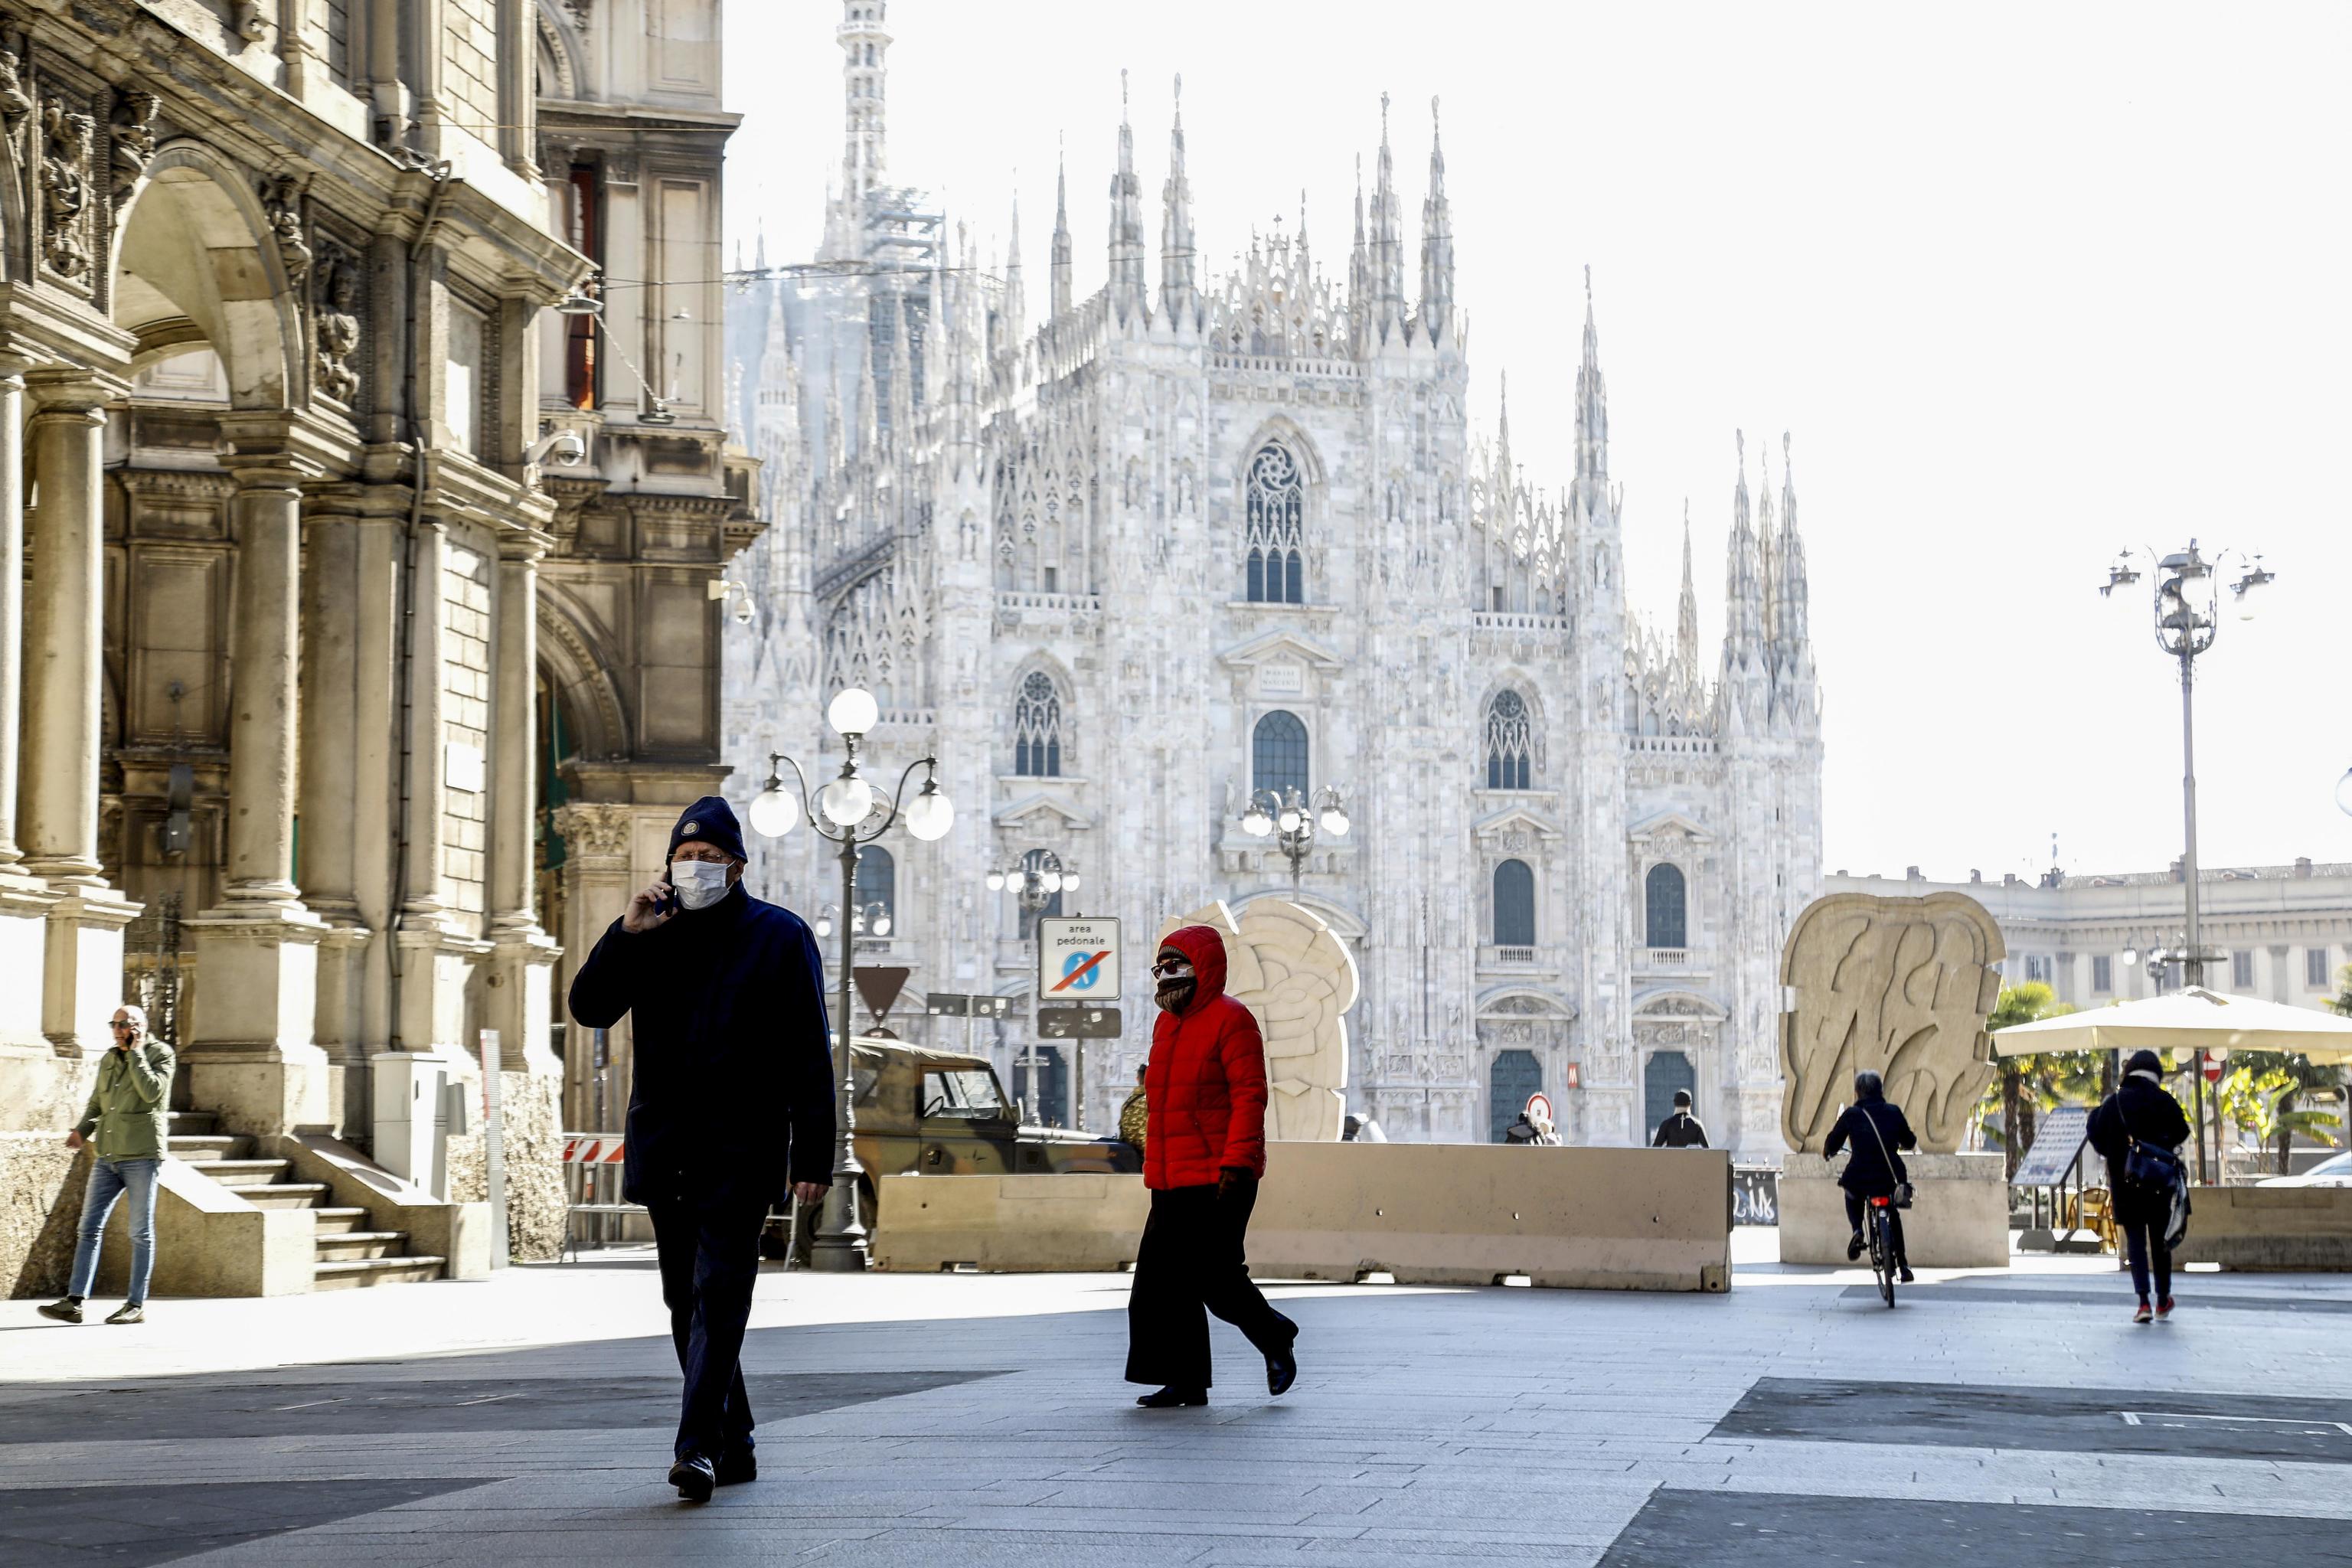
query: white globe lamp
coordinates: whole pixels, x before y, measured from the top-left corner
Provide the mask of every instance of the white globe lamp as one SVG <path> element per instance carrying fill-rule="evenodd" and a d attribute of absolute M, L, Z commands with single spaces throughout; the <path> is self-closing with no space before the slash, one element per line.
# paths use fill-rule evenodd
<path fill-rule="evenodd" d="M 878 706 L 871 693 L 858 688 L 848 688 L 836 694 L 828 705 L 827 721 L 837 732 L 845 736 L 861 736 L 870 732 L 878 720 Z"/>

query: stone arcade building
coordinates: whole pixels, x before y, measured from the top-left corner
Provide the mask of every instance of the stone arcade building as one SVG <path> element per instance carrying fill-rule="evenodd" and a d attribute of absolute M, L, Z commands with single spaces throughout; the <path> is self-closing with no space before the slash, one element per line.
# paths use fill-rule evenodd
<path fill-rule="evenodd" d="M 749 796 L 769 749 L 810 761 L 831 747 L 821 716 L 832 690 L 864 684 L 884 708 L 873 751 L 882 778 L 936 746 L 961 819 L 937 846 L 888 837 L 866 866 L 857 902 L 887 905 L 892 929 L 863 938 L 865 962 L 911 965 L 915 991 L 1025 992 L 1029 921 L 983 872 L 1049 852 L 1083 875 L 1070 906 L 1145 929 L 1210 900 L 1289 894 L 1287 864 L 1238 822 L 1252 788 L 1341 786 L 1355 831 L 1315 846 L 1302 897 L 1353 946 L 1365 987 L 1350 1023 L 1349 1101 L 1396 1137 L 1486 1140 L 1540 1087 L 1580 1142 L 1643 1137 L 1675 1087 L 1689 1086 L 1720 1140 L 1778 1152 L 1777 960 L 1784 931 L 1819 886 L 1821 742 L 1802 549 L 1790 480 L 1752 500 L 1744 459 L 1733 492 L 1727 631 L 1717 656 L 1702 653 L 1687 545 L 1676 625 L 1655 635 L 1629 616 L 1621 492 L 1609 478 L 1608 411 L 1589 296 L 1573 427 L 1518 446 L 1498 405 L 1492 440 L 1472 439 L 1468 321 L 1454 296 L 1454 229 L 1433 127 L 1417 235 L 1383 130 L 1335 282 L 1299 224 L 1254 238 L 1228 272 L 1202 264 L 1178 112 L 1160 191 L 1156 285 L 1132 129 L 1120 123 L 1108 202 L 1107 284 L 1078 294 L 1067 195 L 1054 213 L 1045 321 L 1028 322 L 1017 214 L 1001 266 L 887 168 L 884 0 L 844 0 L 845 142 L 818 265 L 762 277 L 730 305 L 736 422 L 760 459 L 769 532 L 739 565 L 758 615 L 729 637 L 726 710 L 733 788 Z M 1128 1037 L 1087 1052 L 1086 1124 L 1104 1128 L 1148 1037 L 1149 986 L 1139 962 L 1127 973 Z M 820 914 L 839 886 L 803 834 L 766 859 L 767 889 Z M 1572 475 L 1564 489 L 1539 489 L 1521 466 L 1526 457 Z M 1066 1102 L 1058 1073 L 1033 1091 L 1050 1114 Z"/>
<path fill-rule="evenodd" d="M 63 1149 L 119 999 L 144 999 L 181 1049 L 175 1101 L 270 1152 L 298 1134 L 330 1136 L 446 1196 L 479 1196 L 479 1135 L 435 1150 L 432 1093 L 446 1079 L 472 1079 L 482 1030 L 499 1036 L 516 1250 L 546 1253 L 561 1230 L 557 947 L 618 911 L 635 845 L 718 779 L 716 568 L 751 540 L 748 471 L 728 472 L 718 415 L 719 162 L 732 118 L 719 112 L 718 0 L 159 0 L 0 5 L 0 1279 L 19 1293 L 55 1285 L 77 1195 Z M 612 270 L 603 328 L 546 309 L 593 278 L 593 263 Z M 585 462 L 541 468 L 558 432 L 580 437 Z M 669 366 L 656 399 L 630 365 Z"/>

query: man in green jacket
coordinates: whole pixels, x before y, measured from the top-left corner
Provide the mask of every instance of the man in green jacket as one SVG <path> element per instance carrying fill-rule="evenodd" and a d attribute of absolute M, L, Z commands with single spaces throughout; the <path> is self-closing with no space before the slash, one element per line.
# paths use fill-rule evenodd
<path fill-rule="evenodd" d="M 167 1147 L 168 1102 L 175 1056 L 167 1046 L 145 1038 L 146 1015 L 137 1005 L 116 1010 L 110 1026 L 114 1047 L 106 1053 L 81 1121 L 66 1138 L 69 1149 L 93 1144 L 96 1157 L 87 1185 L 68 1295 L 37 1309 L 44 1315 L 70 1324 L 83 1321 L 82 1303 L 92 1287 L 104 1226 L 117 1200 L 128 1193 L 132 1258 L 126 1304 L 105 1321 L 111 1324 L 141 1322 L 152 1268 L 155 1181 Z"/>

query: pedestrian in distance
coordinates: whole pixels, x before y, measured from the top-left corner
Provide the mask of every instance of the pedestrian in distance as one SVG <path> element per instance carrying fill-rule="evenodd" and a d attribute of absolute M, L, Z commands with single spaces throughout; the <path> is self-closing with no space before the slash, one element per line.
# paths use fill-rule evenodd
<path fill-rule="evenodd" d="M 83 1305 L 93 1286 L 105 1226 L 117 1201 L 127 1196 L 131 1261 L 125 1303 L 104 1321 L 110 1325 L 142 1323 L 153 1266 L 155 1185 L 168 1143 L 168 1107 L 175 1055 L 168 1046 L 147 1037 L 147 1016 L 141 1006 L 127 1004 L 115 1011 L 110 1024 L 113 1046 L 105 1054 L 81 1120 L 66 1139 L 68 1149 L 94 1148 L 95 1158 L 87 1183 L 68 1294 L 37 1309 L 44 1316 L 70 1324 L 84 1321 Z"/>
<path fill-rule="evenodd" d="M 2178 1151 L 2190 1135 L 2189 1124 L 2176 1100 L 2161 1086 L 2162 1065 L 2155 1051 L 2142 1049 L 2128 1058 L 2123 1082 L 2094 1112 L 2088 1122 L 2088 1140 L 2107 1163 L 2115 1221 L 2122 1232 L 2137 1300 L 2134 1322 L 2168 1320 L 2172 1312 L 2170 1232 L 2175 1194 L 2185 1180 Z"/>
<path fill-rule="evenodd" d="M 1213 1378 L 1208 1312 L 1240 1329 L 1265 1359 L 1269 1393 L 1279 1396 L 1295 1382 L 1297 1324 L 1271 1308 L 1248 1275 L 1244 1255 L 1246 1227 L 1265 1168 L 1265 1123 L 1268 1092 L 1263 1037 L 1248 1008 L 1225 994 L 1226 958 L 1223 937 L 1213 928 L 1195 925 L 1178 929 L 1163 942 L 1152 968 L 1158 1016 L 1146 1071 L 1148 1123 L 1143 1172 L 1151 1204 L 1132 1275 L 1127 1381 L 1160 1386 L 1136 1403 L 1156 1410 L 1205 1405 Z"/>
<path fill-rule="evenodd" d="M 1710 1146 L 1704 1125 L 1691 1112 L 1693 1098 L 1688 1089 L 1676 1089 L 1673 1098 L 1673 1110 L 1659 1125 L 1654 1133 L 1652 1147 L 1683 1148 Z"/>
<path fill-rule="evenodd" d="M 1146 1089 L 1147 1064 L 1139 1064 L 1137 1069 L 1136 1087 L 1123 1101 L 1118 1111 L 1118 1123 L 1120 1138 L 1140 1152 L 1145 1148 L 1148 1136 L 1148 1100 Z"/>
<path fill-rule="evenodd" d="M 1553 1123 L 1539 1103 L 1531 1100 L 1505 1132 L 1505 1143 L 1514 1145 L 1540 1146 L 1558 1146 L 1560 1142 Z"/>
<path fill-rule="evenodd" d="M 1852 1233 L 1847 1250 L 1849 1261 L 1858 1259 L 1865 1245 L 1863 1231 L 1864 1207 L 1868 1198 L 1895 1195 L 1908 1182 L 1907 1170 L 1900 1157 L 1902 1151 L 1916 1148 L 1916 1137 L 1900 1108 L 1885 1100 L 1880 1073 L 1866 1069 L 1855 1073 L 1855 1100 L 1843 1112 L 1823 1144 L 1824 1158 L 1833 1158 L 1851 1144 L 1849 1159 L 1839 1179 Z M 1914 1283 L 1899 1209 L 1890 1209 L 1891 1237 L 1900 1283 Z"/>
<path fill-rule="evenodd" d="M 668 1480 L 688 1501 L 707 1501 L 715 1487 L 755 1479 L 754 1424 L 739 1361 L 758 1269 L 760 1237 L 770 1207 L 789 1194 L 812 1203 L 825 1194 L 835 1153 L 833 1076 L 821 958 L 809 927 L 793 912 L 753 898 L 740 883 L 746 858 L 736 816 L 722 798 L 706 795 L 686 809 L 672 830 L 665 875 L 638 891 L 585 959 L 570 989 L 571 1014 L 586 1028 L 606 1028 L 633 1015 L 634 1068 L 625 1141 L 624 1197 L 648 1209 L 684 1390 Z"/>

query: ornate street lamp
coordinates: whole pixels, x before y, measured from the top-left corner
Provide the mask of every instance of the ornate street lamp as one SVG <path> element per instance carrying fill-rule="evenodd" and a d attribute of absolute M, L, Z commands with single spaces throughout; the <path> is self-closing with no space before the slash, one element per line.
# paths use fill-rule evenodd
<path fill-rule="evenodd" d="M 2212 646 L 2220 623 L 2220 572 L 2225 563 L 2235 559 L 2241 571 L 2231 589 L 2240 620 L 2254 619 L 2261 590 L 2275 579 L 2256 552 L 2225 552 L 2208 562 L 2192 537 L 2186 549 L 2158 558 L 2151 549 L 2120 551 L 2100 592 L 2104 598 L 2139 581 L 2141 573 L 2132 563 L 2140 558 L 2150 563 L 2153 574 L 2153 633 L 2159 648 L 2178 662 L 2182 696 L 2185 927 L 2179 956 L 2186 985 L 2203 985 L 2203 966 L 2210 961 L 2201 943 L 2193 738 L 2194 659 Z M 2198 1101 L 2200 1180 L 2204 1180 L 2202 1066 L 2206 1053 L 2197 1054 L 2198 1076 L 2193 1087 Z"/>
<path fill-rule="evenodd" d="M 1254 790 L 1239 821 L 1244 832 L 1255 837 L 1276 836 L 1277 847 L 1289 861 L 1294 902 L 1299 894 L 1303 866 L 1314 848 L 1318 826 L 1334 837 L 1344 837 L 1352 827 L 1340 790 L 1327 784 L 1318 789 L 1310 800 L 1296 788 L 1287 788 L 1279 793 L 1264 788 Z"/>
<path fill-rule="evenodd" d="M 818 837 L 838 845 L 843 892 L 838 908 L 854 911 L 843 926 L 838 1012 L 834 1016 L 837 1041 L 836 1163 L 814 1243 L 813 1266 L 835 1271 L 862 1271 L 869 1262 L 870 1237 L 859 1215 L 857 1188 L 864 1173 L 853 1146 L 856 1125 L 852 992 L 856 937 L 881 907 L 857 908 L 855 881 L 859 847 L 878 838 L 898 819 L 907 783 L 917 766 L 927 770 L 919 795 L 905 806 L 907 829 L 918 840 L 934 841 L 945 836 L 954 823 L 951 804 L 938 786 L 935 754 L 910 763 L 887 801 L 860 773 L 858 744 L 878 721 L 878 707 L 871 694 L 855 687 L 836 694 L 827 709 L 827 721 L 845 742 L 845 754 L 839 774 L 812 799 L 802 767 L 787 754 L 772 752 L 769 777 L 749 813 L 754 830 L 768 837 L 782 837 L 805 819 Z M 786 793 L 781 774 L 782 764 L 791 764 L 798 788 L 798 800 Z M 820 935 L 832 923 L 820 914 Z"/>
<path fill-rule="evenodd" d="M 1008 867 L 991 867 L 983 879 L 985 887 L 993 893 L 1013 887 L 1024 914 L 1033 918 L 1032 929 L 1034 941 L 1034 918 L 1043 912 L 1062 892 L 1077 892 L 1081 879 L 1078 871 L 1066 866 L 1052 849 L 1037 848 L 1025 853 Z M 1033 1026 L 1025 1051 L 1026 1081 L 1031 1108 L 1042 1122 L 1045 1115 L 1039 1087 L 1038 1043 Z M 1079 1077 L 1083 1080 L 1082 1042 L 1076 1042 L 1080 1057 Z"/>

